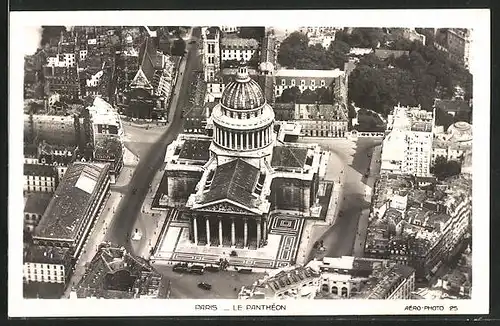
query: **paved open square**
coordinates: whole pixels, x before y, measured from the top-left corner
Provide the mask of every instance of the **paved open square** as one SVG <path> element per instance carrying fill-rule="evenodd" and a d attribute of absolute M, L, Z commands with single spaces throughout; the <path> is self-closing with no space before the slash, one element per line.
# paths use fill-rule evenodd
<path fill-rule="evenodd" d="M 189 239 L 189 229 L 188 225 L 182 217 L 184 213 L 177 211 L 170 215 L 170 219 L 166 222 L 168 225 L 161 236 L 155 252 L 152 259 L 158 264 L 162 262 L 187 262 L 205 264 L 213 264 L 218 263 L 220 258 L 226 258 L 232 266 L 237 266 L 264 269 L 269 269 L 285 267 L 293 264 L 295 260 L 304 223 L 304 219 L 296 216 L 275 215 L 270 218 L 268 242 L 266 246 L 255 250 L 248 249 L 212 246 L 196 246 Z M 229 256 L 232 251 L 236 252 L 237 256 Z"/>

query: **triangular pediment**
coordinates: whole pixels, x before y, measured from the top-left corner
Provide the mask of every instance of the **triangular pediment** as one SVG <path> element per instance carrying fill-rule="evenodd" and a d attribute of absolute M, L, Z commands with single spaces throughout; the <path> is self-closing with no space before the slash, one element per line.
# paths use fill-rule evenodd
<path fill-rule="evenodd" d="M 210 203 L 207 203 L 194 208 L 197 210 L 202 211 L 207 211 L 225 213 L 248 214 L 257 215 L 255 214 L 260 214 L 259 210 L 255 208 L 247 208 L 240 204 L 230 200 L 226 199 Z"/>
<path fill-rule="evenodd" d="M 136 87 L 149 87 L 151 86 L 142 69 L 139 69 L 137 73 L 132 81 L 131 86 Z"/>

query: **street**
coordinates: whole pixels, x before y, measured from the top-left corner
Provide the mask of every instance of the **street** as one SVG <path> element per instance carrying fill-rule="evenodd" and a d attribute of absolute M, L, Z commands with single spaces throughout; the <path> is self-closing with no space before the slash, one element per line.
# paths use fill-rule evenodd
<path fill-rule="evenodd" d="M 116 212 L 116 216 L 110 224 L 107 233 L 106 240 L 118 245 L 122 245 L 134 253 L 130 238 L 133 231 L 134 225 L 141 209 L 142 204 L 149 191 L 149 186 L 157 171 L 162 165 L 167 145 L 175 139 L 178 133 L 182 130 L 183 124 L 181 117 L 181 109 L 187 105 L 191 72 L 196 65 L 197 56 L 196 45 L 187 44 L 188 53 L 181 63 L 180 71 L 185 72 L 179 75 L 174 94 L 172 98 L 169 122 L 164 132 L 155 143 L 150 146 L 141 156 L 130 181 L 130 186 L 124 195 Z M 193 36 L 199 37 L 200 33 L 200 28 L 193 29 Z"/>
<path fill-rule="evenodd" d="M 370 164 L 373 148 L 381 143 L 381 139 L 377 138 L 359 138 L 354 147 L 348 145 L 349 140 L 343 140 L 307 139 L 307 142 L 315 142 L 320 144 L 323 149 L 332 151 L 332 155 L 336 155 L 343 162 L 338 168 L 344 176 L 342 194 L 340 198 L 340 207 L 339 212 L 341 212 L 332 226 L 314 228 L 310 238 L 311 242 L 323 240 L 324 246 L 326 249 L 320 256 L 336 257 L 344 255 L 352 255 L 354 242 L 358 231 L 358 222 L 360 218 L 362 210 L 369 208 L 365 174 Z M 312 247 L 307 256 L 306 262 L 316 257 L 320 258 Z"/>
<path fill-rule="evenodd" d="M 171 282 L 171 288 L 170 299 L 233 299 L 237 298 L 239 291 L 243 285 L 250 286 L 257 280 L 263 278 L 264 274 L 260 273 L 242 274 L 230 269 L 226 271 L 212 272 L 205 272 L 204 275 L 182 274 L 176 273 L 172 271 L 172 266 L 166 265 L 156 265 L 155 269 L 168 278 Z M 198 282 L 205 282 L 212 285 L 212 289 L 209 291 L 198 288 Z"/>

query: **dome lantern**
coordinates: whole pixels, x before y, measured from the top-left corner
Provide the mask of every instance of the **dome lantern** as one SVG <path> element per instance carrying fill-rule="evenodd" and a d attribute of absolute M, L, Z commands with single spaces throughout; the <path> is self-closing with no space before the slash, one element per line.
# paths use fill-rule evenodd
<path fill-rule="evenodd" d="M 259 84 L 250 77 L 247 67 L 243 66 L 239 67 L 235 79 L 230 83 L 229 83 L 223 92 L 221 99 L 221 104 L 227 108 L 234 110 L 241 110 L 243 111 L 256 109 L 264 105 L 266 102 L 263 92 Z"/>

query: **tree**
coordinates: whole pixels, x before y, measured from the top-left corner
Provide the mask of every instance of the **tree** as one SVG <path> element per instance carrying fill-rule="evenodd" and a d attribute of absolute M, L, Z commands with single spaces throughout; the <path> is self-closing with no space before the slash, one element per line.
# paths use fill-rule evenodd
<path fill-rule="evenodd" d="M 298 100 L 299 103 L 304 104 L 314 104 L 318 102 L 318 94 L 315 92 L 309 89 L 305 89 L 300 96 Z"/>
<path fill-rule="evenodd" d="M 385 38 L 385 34 L 382 28 L 353 28 L 351 32 L 349 33 L 342 31 L 337 32 L 336 39 L 344 42 L 348 44 L 352 47 L 371 48 L 377 48 L 380 44 L 384 42 Z"/>
<path fill-rule="evenodd" d="M 186 46 L 186 42 L 181 38 L 177 38 L 173 43 L 172 49 L 171 51 L 172 55 L 177 56 L 183 56 L 185 53 Z"/>
<path fill-rule="evenodd" d="M 265 37 L 265 27 L 240 27 L 239 29 L 238 36 L 241 38 L 251 39 L 255 39 L 259 41 L 263 38 Z"/>
<path fill-rule="evenodd" d="M 278 62 L 283 66 L 291 68 L 295 68 L 297 63 L 297 59 L 302 57 L 308 46 L 308 40 L 307 36 L 299 32 L 295 32 L 291 34 L 281 43 L 278 55 Z"/>
<path fill-rule="evenodd" d="M 61 32 L 66 32 L 66 27 L 64 26 L 42 26 L 42 33 L 41 37 L 40 46 L 43 47 L 50 42 L 51 39 L 56 39 L 60 38 L 61 34 Z"/>
<path fill-rule="evenodd" d="M 315 90 L 318 102 L 324 104 L 331 104 L 334 102 L 333 95 L 331 89 L 324 87 L 320 87 Z"/>
<path fill-rule="evenodd" d="M 454 123 L 454 117 L 450 114 L 446 112 L 441 108 L 437 108 L 436 111 L 435 124 L 438 126 L 443 126 L 446 131 L 450 125 Z"/>
<path fill-rule="evenodd" d="M 433 173 L 439 180 L 443 180 L 449 177 L 454 176 L 460 174 L 461 170 L 461 163 L 453 160 L 448 161 L 445 156 L 438 156 L 434 164 L 431 168 L 431 173 Z"/>
<path fill-rule="evenodd" d="M 293 102 L 296 103 L 301 93 L 300 89 L 298 87 L 294 86 L 295 87 L 288 88 L 283 90 L 281 97 L 280 102 L 287 103 Z"/>
<path fill-rule="evenodd" d="M 348 60 L 348 56 L 350 51 L 350 47 L 349 44 L 340 40 L 336 40 L 332 42 L 328 51 L 329 59 L 331 63 L 332 63 L 334 68 L 338 68 L 343 70 L 345 64 Z"/>

